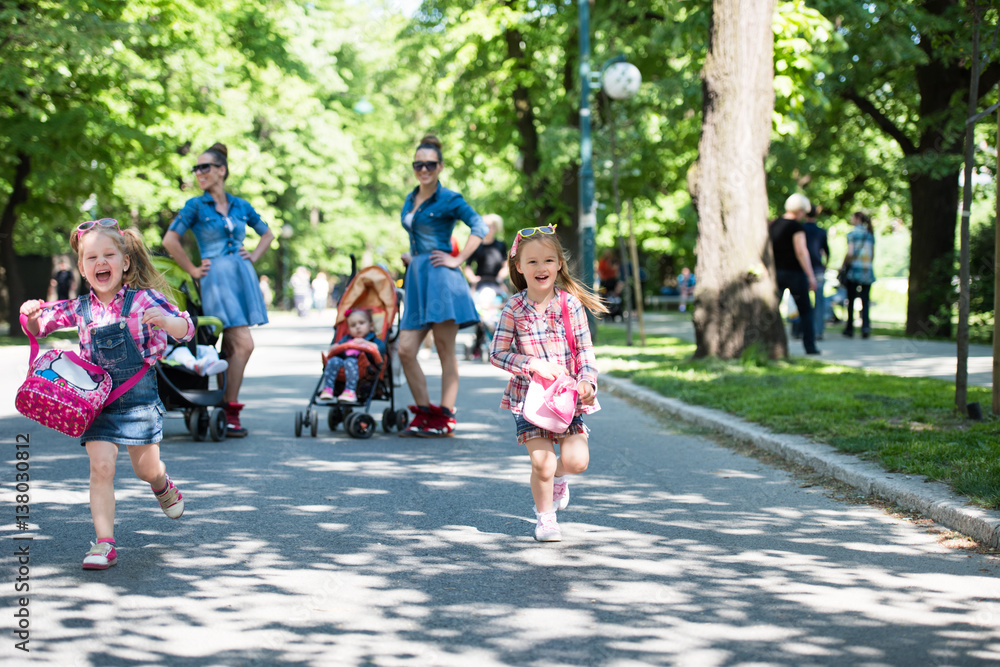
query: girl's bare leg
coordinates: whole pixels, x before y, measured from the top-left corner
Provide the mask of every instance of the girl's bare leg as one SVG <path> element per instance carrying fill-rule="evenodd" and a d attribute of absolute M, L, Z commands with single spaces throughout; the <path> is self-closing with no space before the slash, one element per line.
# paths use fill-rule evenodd
<path fill-rule="evenodd" d="M 149 484 L 155 490 L 162 490 L 166 485 L 166 479 L 165 466 L 160 459 L 159 452 L 159 444 L 147 444 L 149 445 L 127 446 L 133 469 L 138 477 Z"/>
<path fill-rule="evenodd" d="M 589 464 L 589 444 L 587 435 L 581 433 L 568 436 L 562 439 L 560 446 L 560 452 L 554 476 L 572 475 L 579 474 L 585 471 Z"/>
<path fill-rule="evenodd" d="M 115 498 L 113 485 L 118 447 L 115 443 L 104 441 L 91 441 L 86 443 L 86 448 L 90 462 L 90 507 L 97 539 L 110 538 L 114 539 Z"/>
<path fill-rule="evenodd" d="M 552 442 L 543 438 L 538 438 L 527 441 L 526 446 L 532 466 L 530 481 L 531 489 L 536 508 L 539 513 L 545 513 L 553 511 L 553 477 L 556 471 L 557 459 Z"/>

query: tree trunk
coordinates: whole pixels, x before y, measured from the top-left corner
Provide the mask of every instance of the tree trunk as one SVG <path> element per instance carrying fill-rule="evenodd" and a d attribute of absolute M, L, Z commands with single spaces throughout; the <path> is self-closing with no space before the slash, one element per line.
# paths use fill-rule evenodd
<path fill-rule="evenodd" d="M 31 170 L 31 161 L 29 155 L 18 151 L 11 194 L 0 216 L 0 265 L 3 269 L 7 284 L 7 320 L 10 325 L 10 336 L 15 337 L 23 335 L 18 324 L 19 309 L 25 298 L 25 291 L 14 248 L 14 230 L 17 219 L 17 207 L 28 199 L 28 191 L 26 182 Z"/>
<path fill-rule="evenodd" d="M 716 356 L 725 359 L 736 358 L 755 342 L 771 359 L 787 356 L 788 346 L 778 308 L 768 227 L 768 208 L 764 164 L 769 144 L 774 103 L 772 19 L 774 0 L 714 0 L 709 49 L 704 66 L 704 109 L 698 163 L 689 176 L 689 184 L 698 214 L 698 229 L 695 306 L 696 357 Z"/>

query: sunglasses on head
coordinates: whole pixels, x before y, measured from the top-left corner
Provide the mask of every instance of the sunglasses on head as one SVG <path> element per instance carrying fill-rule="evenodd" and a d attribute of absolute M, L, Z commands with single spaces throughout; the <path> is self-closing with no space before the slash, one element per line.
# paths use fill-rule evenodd
<path fill-rule="evenodd" d="M 553 235 L 556 233 L 556 225 L 546 225 L 544 226 L 532 227 L 519 230 L 516 235 L 509 253 L 509 258 L 514 258 L 517 254 L 520 238 L 530 238 L 536 234 Z"/>
<path fill-rule="evenodd" d="M 525 238 L 530 237 L 537 233 L 550 235 L 556 233 L 556 225 L 547 225 L 543 226 L 527 228 L 518 231 L 518 235 Z"/>
<path fill-rule="evenodd" d="M 94 220 L 84 222 L 77 226 L 76 231 L 77 231 L 78 239 L 87 231 L 96 227 L 104 227 L 108 228 L 115 227 L 120 234 L 123 233 L 120 228 L 117 219 L 105 218 L 104 219 Z"/>
<path fill-rule="evenodd" d="M 438 161 L 413 161 L 412 166 L 414 171 L 420 171 L 425 169 L 429 171 L 435 171 L 441 163 Z"/>
<path fill-rule="evenodd" d="M 221 165 L 210 163 L 201 163 L 203 164 L 198 164 L 192 167 L 192 172 L 197 174 L 206 173 L 210 171 L 212 167 L 217 167 Z"/>

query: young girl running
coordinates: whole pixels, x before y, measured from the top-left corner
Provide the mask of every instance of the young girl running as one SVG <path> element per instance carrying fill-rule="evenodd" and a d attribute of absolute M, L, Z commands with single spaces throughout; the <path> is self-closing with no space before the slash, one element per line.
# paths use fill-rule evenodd
<path fill-rule="evenodd" d="M 113 482 L 119 445 L 126 445 L 136 475 L 149 484 L 167 517 L 178 519 L 184 511 L 183 496 L 167 475 L 159 454 L 164 409 L 159 399 L 153 362 L 164 353 L 168 334 L 178 340 L 191 340 L 195 329 L 187 312 L 179 312 L 161 292 L 167 287 L 162 275 L 156 271 L 139 234 L 134 229 L 121 230 L 114 219 L 83 222 L 71 235 L 71 248 L 78 253 L 78 266 L 93 290 L 73 300 L 44 305 L 41 301 L 26 301 L 20 309 L 32 334 L 41 337 L 57 329 L 75 325 L 79 331 L 81 356 L 109 372 L 115 389 L 145 367 L 143 378 L 117 400 L 107 405 L 80 439 L 90 459 L 90 504 L 97 540 L 83 558 L 83 569 L 105 569 L 117 563 L 114 534 L 115 499 Z"/>
<path fill-rule="evenodd" d="M 561 541 L 561 532 L 556 520 L 556 510 L 566 509 L 569 502 L 568 476 L 586 471 L 589 462 L 588 429 L 583 423 L 582 414 L 596 412 L 600 407 L 596 400 L 597 370 L 585 308 L 595 313 L 608 312 L 600 300 L 574 279 L 567 270 L 564 252 L 552 225 L 519 230 L 513 242 L 508 261 L 510 280 L 518 291 L 502 309 L 490 353 L 490 363 L 513 374 L 505 390 L 500 407 L 512 410 L 515 419 L 518 443 L 526 446 L 532 466 L 530 482 L 537 519 L 534 538 L 539 541 Z M 579 400 L 574 417 L 566 433 L 556 434 L 538 427 L 523 418 L 523 404 L 533 372 L 550 380 L 566 372 L 576 378 Z M 571 322 L 564 322 L 561 297 L 565 293 Z M 576 355 L 574 359 L 567 340 L 567 331 L 575 338 Z M 559 457 L 555 452 L 555 444 L 559 444 Z"/>

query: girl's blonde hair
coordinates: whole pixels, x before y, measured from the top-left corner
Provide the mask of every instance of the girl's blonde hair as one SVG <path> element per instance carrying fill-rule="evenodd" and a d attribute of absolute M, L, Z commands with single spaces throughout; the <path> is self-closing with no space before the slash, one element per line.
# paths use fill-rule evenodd
<path fill-rule="evenodd" d="M 594 314 L 609 312 L 606 306 L 596 294 L 574 278 L 568 269 L 567 256 L 556 234 L 542 234 L 537 232 L 531 236 L 514 240 L 518 243 L 516 253 L 508 258 L 509 277 L 515 288 L 519 291 L 526 289 L 527 283 L 522 273 L 516 267 L 517 261 L 524 247 L 528 244 L 535 242 L 546 242 L 555 252 L 560 263 L 560 267 L 556 280 L 556 285 L 565 290 L 580 300 L 584 307 Z"/>
<path fill-rule="evenodd" d="M 71 233 L 70 246 L 78 255 L 78 268 L 83 275 L 83 264 L 80 249 L 83 238 L 96 233 L 105 234 L 111 239 L 121 254 L 129 258 L 129 267 L 122 275 L 123 283 L 134 289 L 152 289 L 170 298 L 171 290 L 164 276 L 154 266 L 148 251 L 139 233 L 132 228 L 121 230 L 117 227 L 108 227 L 97 225 L 81 233 L 75 230 Z"/>

